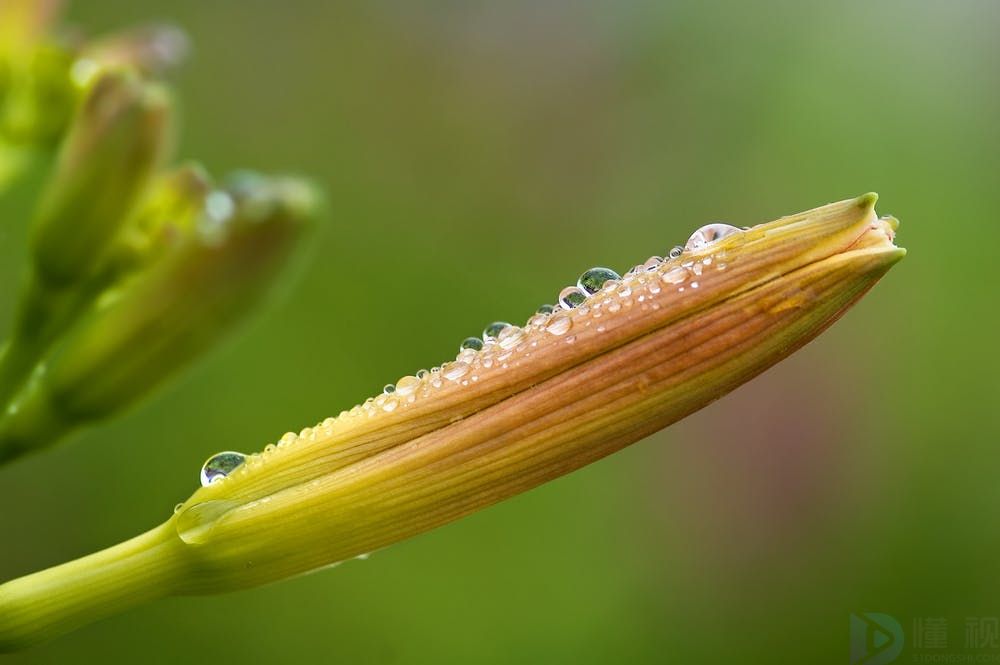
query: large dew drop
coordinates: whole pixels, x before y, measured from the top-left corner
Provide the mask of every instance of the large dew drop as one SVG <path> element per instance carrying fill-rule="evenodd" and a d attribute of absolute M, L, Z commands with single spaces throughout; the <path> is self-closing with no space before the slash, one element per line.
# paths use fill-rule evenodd
<path fill-rule="evenodd" d="M 688 240 L 685 246 L 684 250 L 697 250 L 728 236 L 741 231 L 738 227 L 722 223 L 713 223 L 704 226 L 695 231 Z"/>
<path fill-rule="evenodd" d="M 484 344 L 482 339 L 475 337 L 467 337 L 460 345 L 460 351 L 470 350 L 477 351 L 483 348 Z"/>
<path fill-rule="evenodd" d="M 224 478 L 230 474 L 244 463 L 246 456 L 242 453 L 230 451 L 226 451 L 214 455 L 205 462 L 200 473 L 201 486 L 207 486 Z"/>
<path fill-rule="evenodd" d="M 588 270 L 580 276 L 577 286 L 588 294 L 593 294 L 599 291 L 605 283 L 610 280 L 620 280 L 620 275 L 611 269 L 600 267 L 596 267 Z"/>
<path fill-rule="evenodd" d="M 499 321 L 489 324 L 484 330 L 482 336 L 484 341 L 488 342 L 495 341 L 500 332 L 511 325 L 510 323 Z"/>
<path fill-rule="evenodd" d="M 516 326 L 509 326 L 502 331 L 497 337 L 497 341 L 501 348 L 505 350 L 509 350 L 513 348 L 524 339 L 525 334 L 523 330 Z"/>
<path fill-rule="evenodd" d="M 545 329 L 547 332 L 556 336 L 560 336 L 569 331 L 572 326 L 572 320 L 570 316 L 566 314 L 559 313 L 552 316 L 549 320 Z"/>
<path fill-rule="evenodd" d="M 402 397 L 406 397 L 414 393 L 421 384 L 421 380 L 415 376 L 404 376 L 396 384 L 396 388 L 395 392 Z"/>
<path fill-rule="evenodd" d="M 558 298 L 560 306 L 564 309 L 568 310 L 578 306 L 586 301 L 587 295 L 582 289 L 576 286 L 565 287 L 560 293 Z"/>

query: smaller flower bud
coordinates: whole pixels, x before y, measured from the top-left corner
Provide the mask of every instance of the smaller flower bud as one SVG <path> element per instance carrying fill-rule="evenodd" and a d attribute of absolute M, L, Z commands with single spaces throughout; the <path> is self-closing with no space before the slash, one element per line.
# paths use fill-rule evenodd
<path fill-rule="evenodd" d="M 35 273 L 40 282 L 56 289 L 78 282 L 97 271 L 167 149 L 170 103 L 165 89 L 142 81 L 124 70 L 104 73 L 90 88 L 74 119 L 61 150 L 53 177 L 49 183 L 33 227 L 32 254 Z"/>

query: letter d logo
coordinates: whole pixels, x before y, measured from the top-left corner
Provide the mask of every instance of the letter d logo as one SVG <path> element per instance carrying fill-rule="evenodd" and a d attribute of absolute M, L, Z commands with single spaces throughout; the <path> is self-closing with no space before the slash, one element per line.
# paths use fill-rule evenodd
<path fill-rule="evenodd" d="M 878 613 L 865 613 L 861 616 L 851 613 L 850 618 L 850 665 L 885 665 L 895 660 L 901 653 L 904 642 L 902 627 L 894 618 L 886 614 Z"/>

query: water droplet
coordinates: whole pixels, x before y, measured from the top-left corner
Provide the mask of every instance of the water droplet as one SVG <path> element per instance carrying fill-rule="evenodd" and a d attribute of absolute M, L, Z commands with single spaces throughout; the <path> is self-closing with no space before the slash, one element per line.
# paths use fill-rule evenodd
<path fill-rule="evenodd" d="M 570 330 L 572 326 L 572 320 L 570 316 L 566 314 L 560 313 L 552 316 L 545 328 L 547 332 L 557 336 L 561 336 Z"/>
<path fill-rule="evenodd" d="M 222 479 L 227 476 L 244 463 L 246 456 L 242 453 L 230 451 L 225 451 L 212 456 L 203 464 L 200 474 L 200 478 L 202 486 L 207 486 Z"/>
<path fill-rule="evenodd" d="M 383 388 L 383 394 L 387 395 L 392 393 L 395 391 L 396 387 L 394 384 L 390 383 L 391 384 L 386 384 Z"/>
<path fill-rule="evenodd" d="M 671 259 L 679 258 L 682 255 L 684 248 L 680 246 L 674 246 L 668 253 L 668 257 Z"/>
<path fill-rule="evenodd" d="M 511 349 L 523 340 L 525 334 L 523 330 L 516 326 L 510 326 L 501 331 L 497 337 L 497 341 L 501 348 L 507 350 Z"/>
<path fill-rule="evenodd" d="M 688 273 L 686 269 L 682 267 L 675 267 L 663 274 L 661 279 L 665 282 L 671 284 L 679 284 L 685 282 L 688 276 Z"/>
<path fill-rule="evenodd" d="M 383 403 L 382 408 L 385 412 L 390 412 L 396 409 L 399 403 L 398 398 L 394 397 L 390 397 Z"/>
<path fill-rule="evenodd" d="M 456 361 L 442 365 L 442 373 L 445 378 L 451 381 L 455 381 L 465 375 L 469 370 L 469 366 L 467 363 L 460 361 Z"/>
<path fill-rule="evenodd" d="M 184 503 L 180 503 L 176 504 L 173 511 L 175 514 L 179 512 L 182 508 L 184 505 Z"/>
<path fill-rule="evenodd" d="M 460 345 L 460 351 L 465 350 L 470 350 L 477 351 L 483 348 L 484 344 L 482 339 L 475 337 L 467 337 Z"/>
<path fill-rule="evenodd" d="M 399 380 L 396 385 L 396 394 L 404 397 L 413 394 L 421 384 L 420 379 L 415 376 L 407 376 L 400 379 Z"/>
<path fill-rule="evenodd" d="M 545 325 L 549 318 L 547 314 L 536 313 L 529 318 L 526 325 L 533 327 L 541 327 Z"/>
<path fill-rule="evenodd" d="M 506 322 L 499 321 L 489 324 L 484 330 L 482 336 L 484 341 L 490 342 L 491 341 L 495 341 L 500 332 L 505 328 L 510 326 L 511 324 Z"/>
<path fill-rule="evenodd" d="M 742 231 L 737 227 L 722 223 L 713 223 L 701 227 L 691 235 L 685 246 L 684 250 L 697 250 L 721 239 L 733 234 Z"/>
<path fill-rule="evenodd" d="M 580 288 L 576 286 L 570 286 L 562 290 L 559 295 L 559 303 L 562 308 L 567 310 L 575 307 L 581 304 L 586 300 L 587 294 Z"/>
<path fill-rule="evenodd" d="M 577 286 L 588 294 L 593 294 L 599 291 L 606 281 L 613 280 L 620 280 L 620 275 L 611 269 L 600 267 L 596 267 L 588 270 L 580 276 Z"/>
<path fill-rule="evenodd" d="M 643 265 L 643 266 L 647 272 L 654 270 L 658 267 L 663 263 L 663 257 L 657 256 L 651 256 Z"/>
<path fill-rule="evenodd" d="M 427 369 L 422 369 L 418 371 L 417 371 L 415 376 L 419 379 L 423 379 L 424 377 L 428 376 L 429 372 Z"/>

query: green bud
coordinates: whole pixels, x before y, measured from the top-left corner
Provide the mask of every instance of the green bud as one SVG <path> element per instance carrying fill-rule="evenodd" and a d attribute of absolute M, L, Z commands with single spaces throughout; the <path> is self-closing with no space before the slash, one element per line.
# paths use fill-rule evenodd
<path fill-rule="evenodd" d="M 60 288 L 80 281 L 97 271 L 154 171 L 166 154 L 170 105 L 166 91 L 161 87 L 143 82 L 123 70 L 102 73 L 89 89 L 73 121 L 61 150 L 54 174 L 44 195 L 33 230 L 32 249 L 35 272 L 39 281 L 51 288 Z"/>
<path fill-rule="evenodd" d="M 66 333 L 15 404 L 19 412 L 0 419 L 0 457 L 11 456 L 36 445 L 49 443 L 66 429 L 111 415 L 134 402 L 216 343 L 258 304 L 282 267 L 286 265 L 300 237 L 317 212 L 318 197 L 312 188 L 294 179 L 268 179 L 244 176 L 230 187 L 212 192 L 205 198 L 205 210 L 174 247 L 168 247 L 158 259 L 100 297 L 93 307 Z M 45 432 L 44 441 L 35 436 L 36 431 Z"/>
<path fill-rule="evenodd" d="M 123 229 L 116 245 L 112 251 L 103 280 L 105 285 L 122 278 L 124 274 L 139 269 L 152 263 L 184 240 L 204 212 L 206 198 L 211 190 L 211 182 L 207 173 L 200 165 L 191 163 L 157 177 Z"/>

